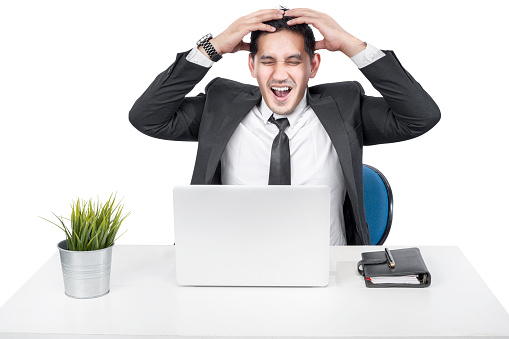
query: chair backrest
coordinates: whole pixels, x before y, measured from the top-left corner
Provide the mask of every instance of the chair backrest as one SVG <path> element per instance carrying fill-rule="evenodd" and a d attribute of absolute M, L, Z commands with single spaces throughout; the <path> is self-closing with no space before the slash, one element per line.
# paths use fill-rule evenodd
<path fill-rule="evenodd" d="M 382 245 L 385 241 L 390 231 L 392 222 L 393 208 L 393 200 L 392 191 L 388 182 L 384 175 L 374 167 L 367 165 L 363 165 L 363 177 L 364 203 L 366 214 L 366 218 L 370 233 L 371 245 Z"/>

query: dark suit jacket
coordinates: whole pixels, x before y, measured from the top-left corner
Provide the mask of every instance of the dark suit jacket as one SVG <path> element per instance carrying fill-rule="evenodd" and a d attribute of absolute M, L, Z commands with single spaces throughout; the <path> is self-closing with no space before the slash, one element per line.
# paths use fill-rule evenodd
<path fill-rule="evenodd" d="M 369 232 L 366 222 L 363 199 L 362 146 L 401 141 L 417 137 L 432 128 L 440 120 L 440 112 L 434 101 L 402 66 L 392 51 L 384 51 L 387 55 L 360 70 L 384 98 L 366 96 L 359 82 L 343 82 L 319 85 L 308 88 L 307 96 L 308 102 L 328 133 L 337 152 L 344 174 L 347 195 L 343 208 L 348 245 L 361 245 L 370 244 Z M 168 140 L 199 141 L 198 148 L 191 184 L 221 184 L 220 167 L 221 156 L 231 136 L 243 118 L 262 98 L 258 87 L 220 78 L 213 79 L 207 86 L 205 92 L 193 97 L 185 97 L 210 69 L 186 61 L 187 52 L 178 54 L 175 62 L 166 70 L 159 75 L 135 103 L 129 114 L 130 122 L 145 135 Z"/>

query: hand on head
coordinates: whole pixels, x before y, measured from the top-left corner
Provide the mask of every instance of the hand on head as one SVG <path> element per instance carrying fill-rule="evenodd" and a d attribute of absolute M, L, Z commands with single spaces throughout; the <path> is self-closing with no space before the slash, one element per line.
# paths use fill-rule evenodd
<path fill-rule="evenodd" d="M 211 39 L 210 42 L 212 44 L 219 54 L 230 53 L 234 53 L 240 50 L 245 50 L 249 52 L 250 44 L 242 41 L 245 36 L 253 31 L 260 30 L 270 32 L 274 32 L 276 28 L 263 23 L 269 21 L 283 18 L 284 10 L 268 9 L 266 10 L 261 10 L 251 14 L 242 17 L 234 22 L 224 31 L 215 38 Z"/>
<path fill-rule="evenodd" d="M 261 10 L 242 17 L 235 21 L 224 31 L 210 41 L 219 54 L 230 53 L 234 53 L 240 50 L 250 51 L 250 44 L 243 41 L 243 38 L 250 33 L 257 30 L 269 32 L 274 32 L 275 28 L 263 22 L 280 19 L 284 17 L 294 17 L 294 19 L 288 21 L 288 25 L 307 24 L 311 25 L 317 29 L 325 39 L 315 42 L 314 50 L 325 49 L 332 51 L 340 51 L 351 57 L 365 49 L 366 44 L 345 31 L 333 18 L 326 14 L 314 10 L 301 8 L 287 10 L 277 9 L 269 9 Z"/>
<path fill-rule="evenodd" d="M 351 57 L 360 52 L 366 48 L 366 44 L 345 31 L 333 18 L 326 14 L 309 9 L 297 8 L 299 9 L 292 9 L 285 12 L 285 16 L 296 17 L 287 23 L 289 26 L 299 24 L 309 24 L 316 28 L 322 35 L 325 39 L 315 42 L 315 50 L 324 49 L 331 51 L 340 51 L 350 57 Z"/>

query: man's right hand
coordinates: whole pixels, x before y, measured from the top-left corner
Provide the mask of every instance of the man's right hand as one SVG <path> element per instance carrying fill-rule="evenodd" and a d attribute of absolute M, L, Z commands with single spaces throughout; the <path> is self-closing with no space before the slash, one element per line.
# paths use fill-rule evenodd
<path fill-rule="evenodd" d="M 262 23 L 264 22 L 283 18 L 284 12 L 283 10 L 271 9 L 261 10 L 240 18 L 234 22 L 223 32 L 216 37 L 211 39 L 210 42 L 221 56 L 226 53 L 234 53 L 240 50 L 244 50 L 249 51 L 251 45 L 242 41 L 245 36 L 251 32 L 258 30 L 270 32 L 274 32 L 275 28 L 269 25 Z M 208 57 L 208 55 L 201 45 L 198 49 L 205 55 Z"/>

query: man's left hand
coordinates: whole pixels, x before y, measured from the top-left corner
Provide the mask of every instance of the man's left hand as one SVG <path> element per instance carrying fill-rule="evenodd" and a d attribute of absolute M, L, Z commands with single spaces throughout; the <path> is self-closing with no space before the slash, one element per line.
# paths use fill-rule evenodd
<path fill-rule="evenodd" d="M 327 14 L 309 9 L 298 8 L 296 9 L 287 10 L 283 15 L 296 18 L 288 21 L 288 25 L 303 24 L 309 24 L 316 27 L 325 39 L 315 42 L 314 50 L 325 49 L 332 51 L 341 51 L 349 57 L 352 57 L 362 51 L 366 48 L 366 44 L 347 32 L 331 17 Z"/>

